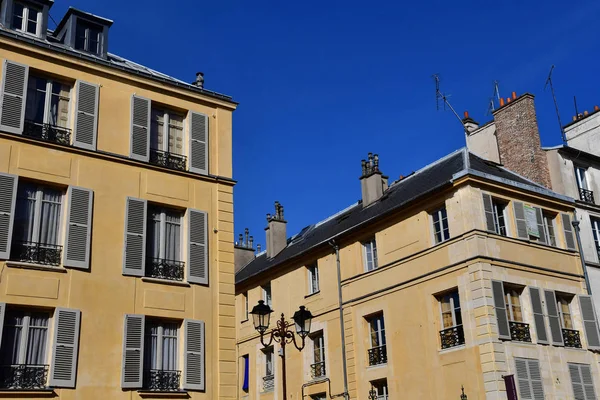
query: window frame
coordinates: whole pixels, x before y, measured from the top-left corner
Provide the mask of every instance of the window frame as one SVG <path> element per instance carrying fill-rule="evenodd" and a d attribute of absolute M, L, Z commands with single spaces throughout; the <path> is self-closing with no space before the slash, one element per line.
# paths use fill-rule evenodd
<path fill-rule="evenodd" d="M 11 18 L 10 23 L 11 29 L 12 29 L 21 33 L 34 36 L 36 37 L 40 37 L 42 32 L 43 13 L 43 9 L 37 8 L 29 2 L 23 1 L 14 1 L 12 5 L 11 13 L 10 18 Z M 28 32 L 27 27 L 29 21 L 29 17 L 30 9 L 34 9 L 37 13 L 36 24 L 36 32 L 34 33 Z M 23 11 L 21 15 L 21 28 L 14 27 L 15 5 L 20 4 L 23 8 Z"/>
<path fill-rule="evenodd" d="M 18 196 L 21 188 L 20 185 L 29 186 L 36 189 L 35 203 L 34 210 L 32 234 L 32 239 L 30 243 L 34 243 L 40 245 L 47 245 L 50 243 L 41 243 L 40 238 L 42 211 L 44 189 L 47 189 L 61 192 L 60 201 L 60 214 L 58 219 L 58 224 L 56 236 L 57 238 L 57 243 L 51 245 L 56 246 L 60 246 L 64 242 L 63 233 L 63 221 L 65 214 L 65 207 L 66 191 L 61 188 L 40 184 L 26 180 L 19 180 L 17 191 L 17 199 L 15 207 L 15 214 L 17 214 L 17 210 L 19 206 L 19 200 Z M 15 232 L 13 229 L 13 240 Z"/>
<path fill-rule="evenodd" d="M 433 241 L 435 245 L 443 243 L 447 241 L 451 238 L 449 227 L 448 215 L 446 206 L 445 204 L 430 213 L 430 222 L 432 227 L 432 231 Z M 436 214 L 438 218 L 438 223 L 440 227 L 440 234 L 442 240 L 438 241 L 435 218 Z M 447 227 L 445 229 L 443 223 L 445 219 Z M 447 237 L 445 237 L 444 231 L 447 230 Z M 447 217 L 443 218 L 443 213 L 445 213 Z"/>
<path fill-rule="evenodd" d="M 312 295 L 320 292 L 320 288 L 319 271 L 318 262 L 316 261 L 307 267 L 308 279 L 308 295 Z"/>
<path fill-rule="evenodd" d="M 504 286 L 504 298 L 507 309 L 507 315 L 509 322 L 514 322 L 525 323 L 523 316 L 523 306 L 521 301 L 521 297 L 523 293 L 524 288 L 509 284 L 508 285 L 505 281 Z M 518 301 L 518 306 L 520 310 L 521 320 L 514 319 L 514 305 L 511 300 L 515 297 L 512 292 L 517 293 L 516 297 Z"/>
<path fill-rule="evenodd" d="M 365 241 L 362 241 L 361 243 L 363 250 L 363 254 L 364 268 L 365 272 L 369 272 L 375 270 L 379 268 L 378 261 L 376 238 L 374 235 L 373 237 Z M 368 258 L 369 250 L 371 253 L 371 269 L 369 266 L 369 262 Z"/>
<path fill-rule="evenodd" d="M 389 390 L 388 383 L 386 378 L 385 378 L 373 381 L 370 382 L 373 389 L 376 391 L 377 395 L 377 400 L 387 400 L 389 395 Z M 381 394 L 378 392 L 382 391 L 383 393 Z"/>
<path fill-rule="evenodd" d="M 443 330 L 454 328 L 458 326 L 462 326 L 462 314 L 461 317 L 461 324 L 457 324 L 457 320 L 456 315 L 458 309 L 459 315 L 461 311 L 460 296 L 458 288 L 454 289 L 446 292 L 438 296 L 437 300 L 438 300 L 440 315 L 441 326 Z M 452 326 L 444 326 L 444 320 L 443 301 L 447 296 L 449 300 L 451 314 L 452 318 Z M 455 292 L 459 300 L 459 304 L 457 308 L 454 302 L 454 297 L 452 296 Z"/>
<path fill-rule="evenodd" d="M 546 239 L 546 244 L 547 244 L 553 247 L 558 247 L 558 242 L 556 233 L 557 231 L 556 225 L 556 221 L 557 215 L 552 214 L 542 209 L 542 219 L 543 227 Z M 550 233 L 550 226 L 552 230 L 552 236 Z M 548 223 L 550 218 L 551 225 Z M 554 242 L 551 242 L 551 237 Z"/>
<path fill-rule="evenodd" d="M 264 377 L 266 377 L 273 376 L 273 378 L 275 373 L 274 368 L 274 346 L 270 346 L 264 349 L 263 350 L 263 351 L 265 358 L 264 368 L 265 366 L 263 378 Z"/>
<path fill-rule="evenodd" d="M 494 228 L 497 234 L 507 237 L 512 236 L 509 228 L 510 224 L 508 224 L 509 218 L 508 212 L 509 202 L 497 199 L 498 198 L 491 197 L 492 203 L 492 209 L 494 221 Z M 504 235 L 501 231 L 502 227 L 500 225 L 500 217 L 498 207 L 503 206 L 502 212 L 503 226 L 505 232 Z"/>
<path fill-rule="evenodd" d="M 20 325 L 21 330 L 21 334 L 18 353 L 18 357 L 19 361 L 16 365 L 28 365 L 32 366 L 37 365 L 48 365 L 49 349 L 48 345 L 50 344 L 49 335 L 51 320 L 50 313 L 40 310 L 27 310 L 20 308 L 9 310 L 5 314 L 3 323 L 5 328 L 11 326 L 6 323 L 6 316 L 10 312 L 18 313 L 23 319 L 22 325 Z M 45 327 L 35 326 L 35 328 L 42 328 L 46 330 L 45 341 L 44 347 L 45 347 L 44 356 L 43 354 L 44 359 L 42 364 L 27 364 L 26 361 L 27 353 L 29 342 L 29 336 L 31 327 L 30 323 L 32 314 L 35 313 L 42 314 L 46 314 L 47 324 Z M 5 350 L 4 346 L 1 347 Z"/>
<path fill-rule="evenodd" d="M 597 255 L 600 261 L 600 218 L 595 216 L 590 216 L 590 222 L 592 230 L 592 233 L 595 245 L 597 251 Z"/>
<path fill-rule="evenodd" d="M 269 306 L 272 310 L 272 293 L 271 282 L 261 286 L 262 293 L 262 297 L 265 304 Z"/>
<path fill-rule="evenodd" d="M 154 133 L 152 128 L 153 126 L 152 116 L 156 113 L 162 113 L 163 121 L 162 132 L 156 132 L 158 137 L 162 137 L 163 143 L 162 148 L 153 149 L 167 153 L 181 156 L 185 156 L 186 152 L 185 142 L 186 134 L 186 116 L 182 112 L 181 114 L 176 111 L 161 107 L 153 107 L 152 102 L 150 110 L 151 119 L 150 128 L 150 141 L 152 142 Z M 169 151 L 169 132 L 171 124 L 171 115 L 176 115 L 181 117 L 182 123 L 181 129 L 182 133 L 182 148 L 180 154 Z"/>
<path fill-rule="evenodd" d="M 151 216 L 155 212 L 160 212 L 159 231 L 160 238 L 159 245 L 159 260 L 170 261 L 183 262 L 184 256 L 183 241 L 183 227 L 184 213 L 177 209 L 162 206 L 150 203 L 148 204 L 147 219 L 156 222 Z M 166 258 L 166 230 L 167 222 L 166 220 L 168 212 L 173 213 L 179 213 L 179 252 L 178 259 L 171 260 Z M 151 258 L 151 254 L 147 254 L 147 257 Z"/>
<path fill-rule="evenodd" d="M 243 299 L 243 305 L 244 309 L 243 318 L 242 322 L 248 321 L 249 317 L 249 308 L 248 291 L 246 291 L 242 293 Z"/>
<path fill-rule="evenodd" d="M 367 318 L 369 333 L 369 340 L 371 345 L 371 349 L 386 346 L 387 344 L 385 336 L 385 325 L 384 316 L 383 312 L 371 315 Z M 376 341 L 378 343 L 373 343 L 373 333 L 375 333 Z"/>
<path fill-rule="evenodd" d="M 46 82 L 44 105 L 44 112 L 42 124 L 46 124 L 61 129 L 70 129 L 71 125 L 72 112 L 73 85 L 69 84 L 64 81 L 57 79 L 55 79 L 41 75 L 31 74 L 30 72 L 27 82 L 24 118 L 25 118 L 27 107 L 27 102 L 29 99 L 29 83 L 32 78 L 43 80 Z M 66 127 L 61 127 L 57 125 L 53 125 L 50 121 L 53 91 L 54 84 L 59 84 L 69 88 L 68 109 Z M 40 122 L 33 120 L 28 120 L 39 124 Z M 59 95 L 60 98 L 63 98 Z"/>
<path fill-rule="evenodd" d="M 160 367 L 154 370 L 165 371 L 180 371 L 179 368 L 181 353 L 180 355 L 181 340 L 180 336 L 182 331 L 180 322 L 168 320 L 150 319 L 152 320 L 146 321 L 145 332 L 145 336 L 151 336 L 150 330 L 150 326 L 155 326 L 158 328 L 157 333 L 156 365 Z M 175 369 L 171 370 L 166 370 L 162 368 L 163 364 L 163 353 L 164 347 L 163 342 L 165 337 L 164 332 L 164 324 L 173 324 L 177 326 L 177 332 L 175 337 L 176 341 L 176 348 L 177 350 L 174 361 Z M 144 352 L 143 356 L 145 361 L 146 353 L 149 349 L 144 345 Z M 144 370 L 147 370 L 146 365 L 144 365 Z M 174 336 L 166 336 L 170 338 Z M 147 339 L 144 336 L 144 341 Z"/>
<path fill-rule="evenodd" d="M 104 38 L 104 29 L 103 27 L 85 19 L 77 18 L 75 29 L 75 41 L 73 46 L 76 50 L 83 51 L 99 56 L 103 54 Z M 97 46 L 96 51 L 90 50 L 90 31 L 95 28 L 98 28 Z M 80 26 L 84 28 L 84 34 L 83 49 L 77 48 L 77 31 Z"/>
<path fill-rule="evenodd" d="M 325 349 L 324 332 L 322 329 L 311 334 L 310 338 L 313 344 L 313 364 L 320 363 L 325 363 Z M 319 352 L 320 360 L 317 360 L 317 352 Z"/>
<path fill-rule="evenodd" d="M 587 178 L 587 167 L 584 167 L 580 165 L 575 165 L 574 169 L 575 169 L 576 182 L 577 184 L 578 189 L 590 190 L 589 188 L 589 184 Z"/>
<path fill-rule="evenodd" d="M 556 299 L 558 312 L 561 326 L 562 329 L 567 329 L 574 330 L 573 318 L 573 314 L 571 306 L 572 301 L 574 297 L 568 298 L 571 296 L 564 294 L 555 292 Z M 565 317 L 561 301 L 565 302 L 568 309 L 568 318 L 571 326 L 570 328 L 565 326 Z"/>

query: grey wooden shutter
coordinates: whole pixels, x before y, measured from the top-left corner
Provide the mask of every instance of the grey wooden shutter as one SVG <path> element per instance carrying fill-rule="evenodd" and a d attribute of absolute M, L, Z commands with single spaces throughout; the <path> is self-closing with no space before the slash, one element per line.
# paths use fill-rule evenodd
<path fill-rule="evenodd" d="M 541 296 L 540 289 L 533 287 L 529 287 L 529 289 L 534 317 L 534 323 L 536 331 L 537 337 L 537 343 L 543 344 L 547 344 L 549 343 L 547 334 L 546 329 L 544 316 Z"/>
<path fill-rule="evenodd" d="M 486 193 L 482 193 L 484 208 L 486 222 L 486 226 L 488 231 L 498 233 L 495 226 L 494 217 L 492 197 Z"/>
<path fill-rule="evenodd" d="M 145 315 L 126 314 L 124 321 L 123 354 L 121 384 L 122 388 L 141 388 L 143 383 L 144 338 L 145 320 Z"/>
<path fill-rule="evenodd" d="M 552 345 L 563 346 L 564 344 L 562 330 L 555 292 L 552 290 L 545 290 L 544 293 L 545 297 L 545 301 L 548 319 L 552 341 Z"/>
<path fill-rule="evenodd" d="M 534 207 L 536 213 L 536 217 L 539 235 L 539 242 L 543 243 L 547 243 L 544 226 L 543 214 L 541 208 L 537 207 Z"/>
<path fill-rule="evenodd" d="M 146 200 L 128 197 L 126 202 L 125 225 L 124 251 L 123 270 L 123 275 L 144 276 L 145 271 L 146 229 L 147 204 Z"/>
<path fill-rule="evenodd" d="M 204 174 L 208 174 L 208 128 L 209 124 L 207 115 L 190 111 L 189 116 L 189 171 Z"/>
<path fill-rule="evenodd" d="M 186 319 L 184 320 L 185 330 L 185 341 L 184 346 L 185 352 L 183 388 L 187 390 L 205 390 L 205 325 L 203 321 Z"/>
<path fill-rule="evenodd" d="M 530 385 L 531 383 L 532 399 L 535 400 L 544 400 L 545 398 L 542 379 L 540 369 L 539 361 L 532 359 L 527 359 L 527 363 Z"/>
<path fill-rule="evenodd" d="M 577 400 L 586 400 L 584 388 L 579 369 L 579 365 L 577 364 L 568 363 L 569 374 L 571 379 L 573 391 L 574 399 Z"/>
<path fill-rule="evenodd" d="M 71 267 L 85 269 L 89 269 L 90 255 L 91 234 L 93 201 L 93 190 L 71 186 L 68 190 L 68 194 L 67 229 L 63 265 Z"/>
<path fill-rule="evenodd" d="M 209 265 L 208 256 L 208 228 L 207 213 L 199 210 L 188 209 L 188 231 L 189 235 L 188 242 L 188 251 L 187 274 L 188 282 L 203 284 L 208 284 L 208 269 Z"/>
<path fill-rule="evenodd" d="M 130 144 L 130 157 L 137 160 L 147 162 L 149 161 L 150 145 L 150 138 L 151 124 L 150 120 L 151 110 L 151 101 L 145 98 L 133 95 L 131 99 L 131 121 Z"/>
<path fill-rule="evenodd" d="M 565 242 L 567 249 L 572 250 L 576 250 L 575 243 L 573 232 L 573 228 L 571 224 L 571 220 L 570 215 L 565 213 L 561 213 L 564 234 L 565 238 Z"/>
<path fill-rule="evenodd" d="M 525 217 L 524 204 L 521 202 L 517 202 L 513 202 L 513 207 L 514 211 L 517 230 L 517 234 L 518 238 L 525 239 L 530 239 L 527 231 L 527 225 Z"/>
<path fill-rule="evenodd" d="M 590 365 L 580 364 L 579 367 L 585 395 L 587 400 L 597 400 L 595 392 L 594 385 Z"/>
<path fill-rule="evenodd" d="M 499 338 L 509 340 L 511 339 L 508 318 L 505 301 L 504 292 L 503 282 L 501 281 L 492 280 L 492 288 L 493 296 L 495 307 L 498 328 Z"/>
<path fill-rule="evenodd" d="M 588 295 L 578 295 L 580 305 L 580 309 L 584 325 L 584 328 L 588 344 L 588 349 L 593 350 L 600 350 L 600 336 L 597 318 L 592 297 Z"/>
<path fill-rule="evenodd" d="M 80 325 L 80 319 L 81 313 L 79 310 L 63 308 L 56 308 L 55 314 L 54 338 L 50 382 L 50 386 L 57 387 L 74 388 L 76 380 Z"/>
<path fill-rule="evenodd" d="M 29 67 L 25 65 L 6 60 L 5 59 L 3 67 L 3 74 L 2 91 L 0 99 L 0 129 L 6 132 L 17 134 L 22 134 L 23 130 L 27 87 Z"/>
<path fill-rule="evenodd" d="M 0 259 L 8 259 L 10 255 L 13 225 L 14 221 L 17 191 L 18 177 L 14 175 L 0 173 Z"/>
<path fill-rule="evenodd" d="M 532 393 L 527 365 L 527 360 L 520 358 L 515 358 L 516 374 L 517 381 L 519 393 L 520 398 L 525 399 L 532 399 Z"/>
<path fill-rule="evenodd" d="M 76 102 L 76 107 L 73 144 L 74 146 L 90 150 L 96 150 L 99 100 L 99 85 L 94 84 L 81 81 L 77 81 L 76 89 L 77 93 Z"/>

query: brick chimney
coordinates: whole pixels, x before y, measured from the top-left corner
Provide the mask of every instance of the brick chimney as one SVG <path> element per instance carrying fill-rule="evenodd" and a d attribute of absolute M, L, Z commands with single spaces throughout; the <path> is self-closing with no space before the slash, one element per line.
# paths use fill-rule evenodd
<path fill-rule="evenodd" d="M 362 174 L 360 178 L 361 183 L 362 201 L 363 208 L 379 199 L 388 187 L 388 177 L 383 175 L 379 169 L 379 159 L 378 154 L 368 153 L 368 160 L 361 160 Z"/>
<path fill-rule="evenodd" d="M 246 227 L 244 234 L 245 235 L 239 234 L 239 238 L 234 247 L 234 256 L 235 274 L 249 263 L 255 258 L 255 253 L 253 236 L 249 236 L 249 231 Z"/>
<path fill-rule="evenodd" d="M 267 221 L 268 225 L 265 229 L 266 233 L 266 249 L 268 258 L 273 258 L 283 250 L 287 245 L 286 221 L 284 219 L 284 207 L 277 201 L 275 201 L 275 215 L 267 214 Z"/>
<path fill-rule="evenodd" d="M 533 94 L 526 93 L 518 97 L 513 91 L 512 98 L 501 99 L 500 103 L 501 107 L 493 112 L 500 162 L 504 167 L 517 173 L 548 188 L 551 188 L 549 169 L 545 152 L 541 148 L 541 144 L 534 102 Z"/>

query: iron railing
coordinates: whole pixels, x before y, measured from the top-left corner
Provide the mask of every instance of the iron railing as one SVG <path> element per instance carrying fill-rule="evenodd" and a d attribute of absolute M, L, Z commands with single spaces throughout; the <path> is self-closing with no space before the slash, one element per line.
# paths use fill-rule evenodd
<path fill-rule="evenodd" d="M 568 329 L 564 329 L 563 327 L 562 332 L 565 347 L 576 348 L 582 348 L 582 346 L 580 337 L 580 333 L 578 330 Z"/>
<path fill-rule="evenodd" d="M 466 344 L 465 343 L 464 330 L 462 325 L 456 325 L 458 326 L 451 327 L 440 331 L 441 344 L 441 348 L 444 349 L 450 348 Z"/>
<path fill-rule="evenodd" d="M 267 375 L 263 377 L 263 390 L 264 392 L 273 391 L 274 389 L 274 375 Z"/>
<path fill-rule="evenodd" d="M 71 130 L 69 129 L 49 124 L 36 122 L 31 120 L 25 120 L 24 123 L 23 135 L 41 140 L 69 146 L 71 143 Z"/>
<path fill-rule="evenodd" d="M 387 352 L 386 345 L 382 345 L 384 346 L 375 347 L 368 349 L 368 353 L 369 363 L 370 366 L 376 365 L 383 364 L 387 363 Z"/>
<path fill-rule="evenodd" d="M 182 155 L 176 154 L 155 149 L 150 149 L 150 157 L 149 162 L 153 164 L 172 169 L 185 171 L 187 163 L 187 157 Z"/>
<path fill-rule="evenodd" d="M 57 245 L 40 243 L 14 241 L 11 247 L 11 260 L 16 261 L 39 264 L 56 266 L 61 264 L 62 246 Z"/>
<path fill-rule="evenodd" d="M 325 376 L 326 374 L 325 363 L 323 360 L 322 362 L 318 362 L 313 364 L 311 364 L 311 374 L 312 378 L 320 378 Z"/>
<path fill-rule="evenodd" d="M 594 204 L 594 198 L 593 191 L 585 189 L 580 188 L 579 190 L 580 196 L 580 200 L 587 203 Z"/>
<path fill-rule="evenodd" d="M 531 342 L 531 340 L 529 324 L 521 322 L 513 321 L 509 321 L 510 332 L 512 340 L 524 342 Z"/>
<path fill-rule="evenodd" d="M 48 375 L 49 365 L 36 365 L 14 364 L 12 365 L 4 365 L 0 366 L 0 388 L 8 390 L 26 390 L 45 389 Z"/>
<path fill-rule="evenodd" d="M 179 391 L 180 389 L 181 371 L 175 370 L 161 370 L 151 369 L 144 371 L 144 380 L 143 389 L 151 391 L 157 391 L 164 392 Z"/>
<path fill-rule="evenodd" d="M 148 258 L 146 264 L 146 276 L 155 278 L 178 281 L 182 281 L 184 277 L 184 271 L 185 263 L 181 261 L 169 260 L 157 258 Z"/>

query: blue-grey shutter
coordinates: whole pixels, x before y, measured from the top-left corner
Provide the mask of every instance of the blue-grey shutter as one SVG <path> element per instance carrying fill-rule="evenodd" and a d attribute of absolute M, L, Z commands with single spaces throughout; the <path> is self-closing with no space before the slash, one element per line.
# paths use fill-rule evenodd
<path fill-rule="evenodd" d="M 587 400 L 597 400 L 595 392 L 593 379 L 591 371 L 590 365 L 584 364 L 580 364 L 579 367 L 580 373 L 585 395 Z"/>
<path fill-rule="evenodd" d="M 484 208 L 486 223 L 486 227 L 488 231 L 496 233 L 496 229 L 494 219 L 494 215 L 492 197 L 486 193 L 482 193 Z"/>
<path fill-rule="evenodd" d="M 8 259 L 10 255 L 11 244 L 16 202 L 18 177 L 14 175 L 0 173 L 0 259 Z"/>
<path fill-rule="evenodd" d="M 145 315 L 126 314 L 124 321 L 123 352 L 122 371 L 121 384 L 122 388 L 141 388 L 143 383 L 143 371 Z"/>
<path fill-rule="evenodd" d="M 570 215 L 565 213 L 561 213 L 562 222 L 565 239 L 565 244 L 568 250 L 576 250 L 575 243 L 573 232 L 573 228 L 571 224 L 571 219 Z"/>
<path fill-rule="evenodd" d="M 23 130 L 26 100 L 26 96 L 29 66 L 5 60 L 3 65 L 2 84 L 2 90 L 0 98 L 0 130 L 11 133 L 18 134 L 22 134 Z"/>
<path fill-rule="evenodd" d="M 204 174 L 208 174 L 208 137 L 209 133 L 208 129 L 209 125 L 209 120 L 207 115 L 191 111 L 190 110 L 189 117 L 189 171 Z"/>
<path fill-rule="evenodd" d="M 520 399 L 533 399 L 531 387 L 527 365 L 527 360 L 520 358 L 515 358 L 516 374 L 517 382 L 519 393 Z"/>
<path fill-rule="evenodd" d="M 89 269 L 90 255 L 91 236 L 93 201 L 93 190 L 71 186 L 68 190 L 68 196 L 67 227 L 63 266 L 85 269 Z"/>
<path fill-rule="evenodd" d="M 511 340 L 511 338 L 507 312 L 505 302 L 503 282 L 501 281 L 492 280 L 492 291 L 496 314 L 497 320 L 499 339 Z"/>
<path fill-rule="evenodd" d="M 527 363 L 529 379 L 531 385 L 532 397 L 533 400 L 545 400 L 545 397 L 543 387 L 543 383 L 540 368 L 539 361 L 532 359 L 527 359 Z"/>
<path fill-rule="evenodd" d="M 205 390 L 205 325 L 203 321 L 186 319 L 184 321 L 185 330 L 184 349 L 185 352 L 184 357 L 183 389 L 190 390 Z"/>
<path fill-rule="evenodd" d="M 515 219 L 517 230 L 517 234 L 518 238 L 523 239 L 529 239 L 527 228 L 527 224 L 525 216 L 524 205 L 522 202 L 517 202 L 513 202 L 513 207 L 515 215 Z"/>
<path fill-rule="evenodd" d="M 547 243 L 544 226 L 543 214 L 541 208 L 537 207 L 534 207 L 536 215 L 537 224 L 539 233 L 539 242 L 543 243 Z"/>
<path fill-rule="evenodd" d="M 600 350 L 600 336 L 596 312 L 595 311 L 592 297 L 588 295 L 578 295 L 580 305 L 580 309 L 583 321 L 589 350 Z"/>
<path fill-rule="evenodd" d="M 76 90 L 76 111 L 75 116 L 73 144 L 74 146 L 90 150 L 96 150 L 99 100 L 99 85 L 81 81 L 77 81 Z"/>
<path fill-rule="evenodd" d="M 123 275 L 144 276 L 145 271 L 146 227 L 147 204 L 146 200 L 128 197 L 126 201 L 125 227 L 123 271 Z"/>
<path fill-rule="evenodd" d="M 133 95 L 131 99 L 131 116 L 130 149 L 130 158 L 146 162 L 149 162 L 151 125 L 150 119 L 151 111 L 151 101 L 145 98 Z"/>
<path fill-rule="evenodd" d="M 209 265 L 208 256 L 208 228 L 207 213 L 199 210 L 188 209 L 188 251 L 187 274 L 188 282 L 203 284 L 208 284 L 208 269 Z"/>
<path fill-rule="evenodd" d="M 79 341 L 80 323 L 81 311 L 74 309 L 60 308 L 56 308 L 55 313 L 55 319 L 53 349 L 50 379 L 49 385 L 53 387 L 75 388 L 77 369 L 77 364 Z"/>
<path fill-rule="evenodd" d="M 543 344 L 547 344 L 549 343 L 545 325 L 545 321 L 544 316 L 541 296 L 540 289 L 533 287 L 529 287 L 530 297 L 531 297 L 532 309 L 534 316 L 534 323 L 537 336 L 537 343 Z"/>
<path fill-rule="evenodd" d="M 562 334 L 562 330 L 556 297 L 553 290 L 544 290 L 545 297 L 545 301 L 548 318 L 549 326 L 552 339 L 552 344 L 558 346 L 564 346 L 564 340 Z"/>
<path fill-rule="evenodd" d="M 568 369 L 572 384 L 573 394 L 575 400 L 586 400 L 584 388 L 580 373 L 579 366 L 578 364 L 568 363 Z"/>

